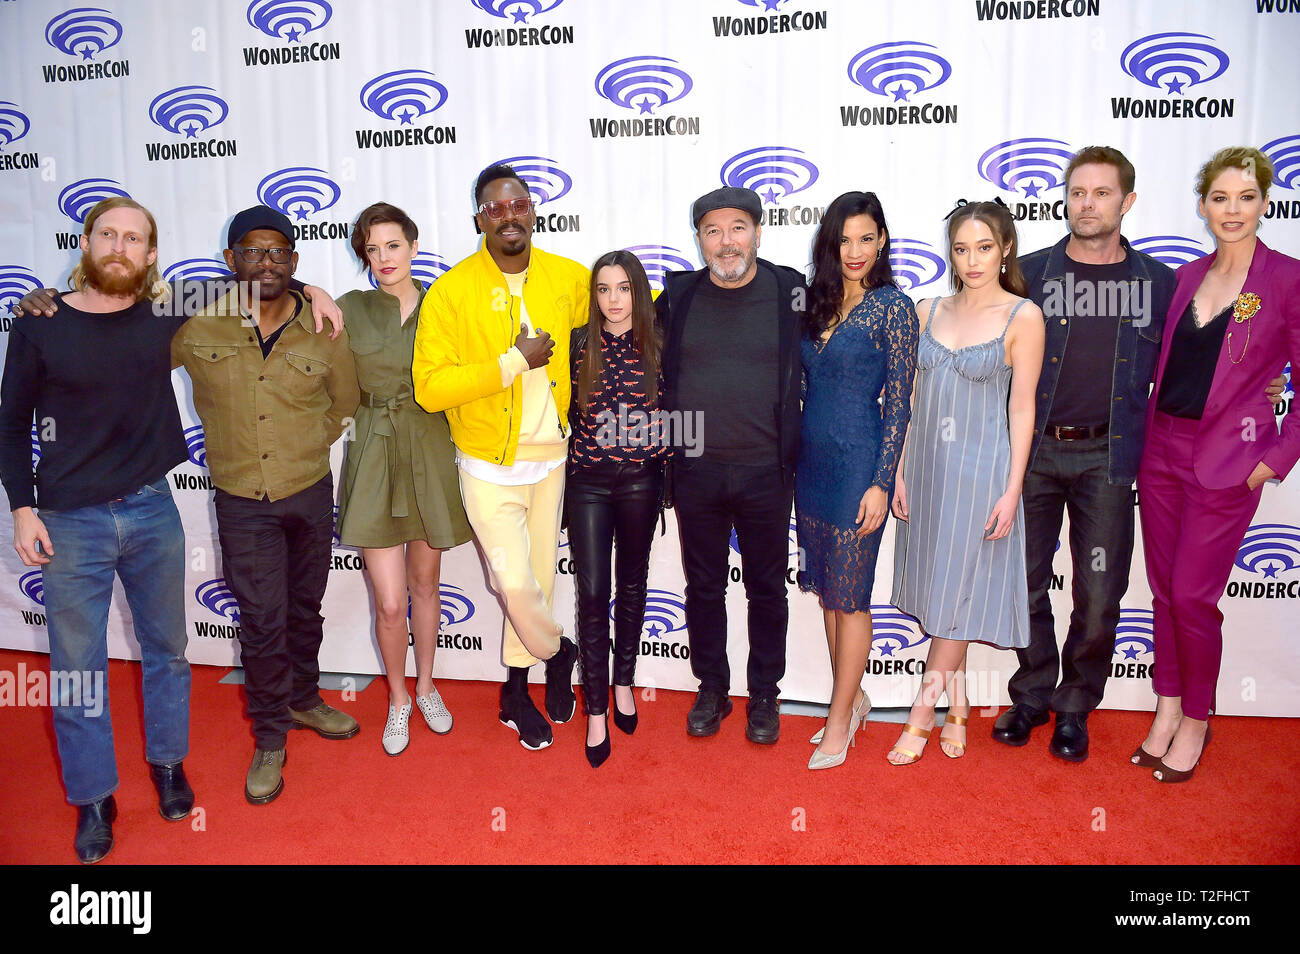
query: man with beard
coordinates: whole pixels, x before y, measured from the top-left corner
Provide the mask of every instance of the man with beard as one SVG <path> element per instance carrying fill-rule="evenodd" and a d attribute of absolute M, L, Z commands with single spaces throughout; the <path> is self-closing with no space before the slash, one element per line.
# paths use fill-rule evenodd
<path fill-rule="evenodd" d="M 256 292 L 241 303 L 238 290 L 207 306 L 172 341 L 173 364 L 185 366 L 192 380 L 195 407 L 203 424 L 226 582 L 240 606 L 240 641 L 248 713 L 256 748 L 246 779 L 245 798 L 252 804 L 267 804 L 282 792 L 286 737 L 291 727 L 310 728 L 326 739 L 347 739 L 360 731 L 356 719 L 322 702 L 318 685 L 322 620 L 320 609 L 330 566 L 334 499 L 329 450 L 358 406 L 360 394 L 346 332 L 337 340 L 313 333 L 312 306 L 289 285 L 297 260 L 291 223 L 284 214 L 263 205 L 240 211 L 231 222 L 224 257 L 242 285 Z"/>
<path fill-rule="evenodd" d="M 686 722 L 691 736 L 713 736 L 731 710 L 725 597 L 728 575 L 728 540 L 735 527 L 748 605 L 749 660 L 746 738 L 759 744 L 774 744 L 779 738 L 778 682 L 784 674 L 788 611 L 786 582 L 789 531 L 800 430 L 800 320 L 806 284 L 798 271 L 757 258 L 762 216 L 759 195 L 748 189 L 724 187 L 696 200 L 691 214 L 705 268 L 691 273 L 669 273 L 656 307 L 664 330 L 663 408 L 697 416 L 708 429 L 703 454 L 688 458 L 679 447 L 671 463 L 671 494 L 677 513 L 687 587 L 685 604 L 692 670 L 701 686 Z"/>
<path fill-rule="evenodd" d="M 112 849 L 118 780 L 107 694 L 107 620 L 115 575 L 122 580 L 142 658 L 146 758 L 165 820 L 186 818 L 195 800 L 181 764 L 188 751 L 190 672 L 185 655 L 184 536 L 165 474 L 187 457 L 170 377 L 168 345 L 182 319 L 160 317 L 152 294 L 166 294 L 155 267 L 157 226 L 147 209 L 127 197 L 114 197 L 97 204 L 85 218 L 81 258 L 54 318 L 22 316 L 12 324 L 0 394 L 0 472 L 13 512 L 15 548 L 26 566 L 40 566 L 50 647 L 50 702 L 67 800 L 79 808 L 74 848 L 82 863 L 96 863 Z M 34 411 L 41 448 L 40 464 L 34 478 L 30 453 Z"/>
<path fill-rule="evenodd" d="M 412 368 L 415 398 L 428 412 L 446 411 L 455 448 L 464 509 L 485 556 L 492 586 L 504 602 L 503 660 L 509 671 L 501 692 L 500 721 L 517 732 L 521 745 L 532 751 L 549 746 L 554 735 L 528 696 L 528 669 L 541 659 L 546 661 L 545 705 L 552 722 L 565 723 L 572 717 L 576 701 L 571 682 L 578 649 L 554 620 L 551 608 L 568 439 L 570 329 L 587 323 L 590 271 L 574 261 L 531 247 L 535 217 L 528 188 L 510 166 L 496 165 L 482 171 L 475 184 L 476 222 L 485 237 L 479 251 L 457 264 L 432 285 L 421 308 Z"/>

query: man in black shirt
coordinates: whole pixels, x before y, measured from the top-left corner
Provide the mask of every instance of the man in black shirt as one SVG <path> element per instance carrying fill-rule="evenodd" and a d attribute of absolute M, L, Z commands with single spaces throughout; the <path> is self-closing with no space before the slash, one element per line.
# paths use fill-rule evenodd
<path fill-rule="evenodd" d="M 778 682 L 784 674 L 788 609 L 786 591 L 789 529 L 800 426 L 799 316 L 805 287 L 801 273 L 757 258 L 762 204 L 752 190 L 726 187 L 699 198 L 691 211 L 706 268 L 692 273 L 669 273 L 655 307 L 664 330 L 664 409 L 696 415 L 706 428 L 702 455 L 690 456 L 677 446 L 669 469 L 687 582 L 685 603 L 693 672 L 701 687 L 686 722 L 689 735 L 713 736 L 731 710 L 725 601 L 730 533 L 735 527 L 747 599 L 749 637 L 747 739 L 767 745 L 779 738 Z"/>

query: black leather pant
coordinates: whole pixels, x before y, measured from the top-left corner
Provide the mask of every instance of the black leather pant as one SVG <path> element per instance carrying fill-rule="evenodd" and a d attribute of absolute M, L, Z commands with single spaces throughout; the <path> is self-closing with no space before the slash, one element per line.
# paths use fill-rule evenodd
<path fill-rule="evenodd" d="M 600 715 L 607 711 L 609 694 L 611 552 L 615 554 L 614 643 L 614 684 L 632 685 L 646 602 L 649 554 L 655 525 L 660 513 L 662 466 L 657 464 L 610 464 L 597 468 L 572 468 L 565 487 L 569 537 L 576 574 L 577 626 L 581 654 L 583 687 L 587 714 Z"/>

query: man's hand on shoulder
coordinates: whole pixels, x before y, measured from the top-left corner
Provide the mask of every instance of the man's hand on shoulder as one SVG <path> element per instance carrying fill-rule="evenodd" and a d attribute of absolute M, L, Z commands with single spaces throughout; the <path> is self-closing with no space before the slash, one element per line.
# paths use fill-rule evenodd
<path fill-rule="evenodd" d="M 34 289 L 12 306 L 12 310 L 15 315 L 20 317 L 25 313 L 35 316 L 40 315 L 47 317 L 52 317 L 58 308 L 57 295 L 57 290 L 52 288 Z"/>

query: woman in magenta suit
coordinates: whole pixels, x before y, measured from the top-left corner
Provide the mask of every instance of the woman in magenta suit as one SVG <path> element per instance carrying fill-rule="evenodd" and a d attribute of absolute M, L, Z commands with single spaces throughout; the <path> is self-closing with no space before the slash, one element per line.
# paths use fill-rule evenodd
<path fill-rule="evenodd" d="M 1256 511 L 1264 481 L 1285 477 L 1300 457 L 1300 415 L 1288 415 L 1279 431 L 1265 388 L 1289 360 L 1300 367 L 1300 262 L 1268 248 L 1256 235 L 1274 173 L 1270 160 L 1255 148 L 1235 147 L 1219 151 L 1198 173 L 1199 211 L 1216 239 L 1216 252 L 1181 267 L 1166 324 L 1154 391 L 1148 408 L 1146 441 L 1138 477 L 1145 558 L 1154 609 L 1153 687 L 1159 699 L 1151 731 L 1132 757 L 1133 763 L 1153 768 L 1156 780 L 1175 783 L 1190 778 L 1210 737 L 1208 726 L 1222 654 L 1222 614 L 1218 608 L 1238 547 Z"/>

